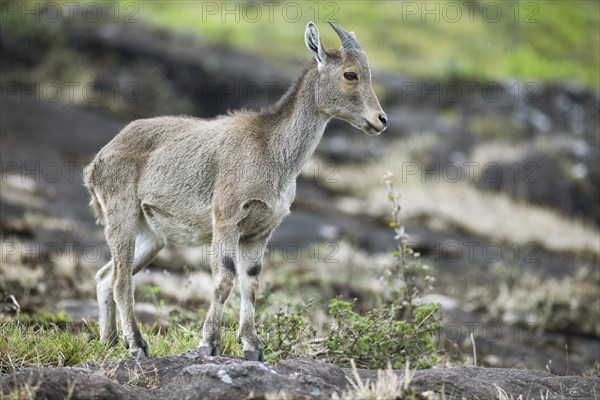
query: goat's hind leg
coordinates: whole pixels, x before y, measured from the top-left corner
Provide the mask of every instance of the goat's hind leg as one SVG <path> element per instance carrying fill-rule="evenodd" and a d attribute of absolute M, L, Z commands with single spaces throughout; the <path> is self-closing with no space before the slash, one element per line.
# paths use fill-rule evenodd
<path fill-rule="evenodd" d="M 113 264 L 112 260 L 99 270 L 96 275 L 96 279 L 97 297 L 99 309 L 99 318 L 100 340 L 108 344 L 112 347 L 118 343 L 118 337 L 116 319 L 116 307 L 113 295 L 112 282 Z"/>
<path fill-rule="evenodd" d="M 112 285 L 113 271 L 113 262 L 112 260 L 97 272 L 96 276 L 97 286 L 97 294 L 99 310 L 100 340 L 112 346 L 118 344 L 118 337 L 116 319 L 116 307 Z M 142 224 L 138 224 L 136 236 L 135 249 L 132 274 L 134 275 L 147 266 L 154 258 L 163 246 L 162 242 Z"/>
<path fill-rule="evenodd" d="M 148 345 L 141 334 L 134 311 L 134 301 L 132 275 L 147 265 L 156 254 L 161 246 L 139 246 L 136 252 L 136 239 L 138 235 L 140 211 L 133 196 L 126 199 L 122 198 L 111 202 L 108 206 L 107 221 L 105 232 L 106 239 L 111 250 L 113 263 L 112 286 L 114 299 L 121 323 L 126 347 L 134 357 L 143 357 L 149 355 Z"/>

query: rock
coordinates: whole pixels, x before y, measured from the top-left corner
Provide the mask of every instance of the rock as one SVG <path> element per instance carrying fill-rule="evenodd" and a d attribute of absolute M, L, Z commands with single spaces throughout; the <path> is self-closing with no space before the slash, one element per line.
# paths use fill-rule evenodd
<path fill-rule="evenodd" d="M 124 399 L 128 398 L 145 399 L 152 399 L 156 397 L 152 394 L 143 392 L 134 387 L 120 384 L 108 378 L 103 372 L 82 368 L 68 368 L 36 368 L 26 369 L 2 379 L 1 384 L 1 397 L 7 394 L 16 398 L 55 398 L 60 399 L 69 397 L 74 400 L 91 398 L 102 399 Z"/>
<path fill-rule="evenodd" d="M 478 399 L 511 398 L 536 398 L 541 394 L 543 398 L 550 399 L 554 398 L 565 399 L 589 399 L 600 387 L 600 379 L 570 376 L 566 377 L 555 376 L 541 371 L 512 369 L 468 367 L 454 368 L 416 371 L 410 384 L 421 390 L 431 390 L 437 393 L 445 393 L 447 399 Z M 507 394 L 503 398 L 500 393 Z"/>
<path fill-rule="evenodd" d="M 20 312 L 20 306 L 15 296 L 11 294 L 6 292 L 0 291 L 0 321 L 4 318 L 9 318 L 16 315 Z"/>
<path fill-rule="evenodd" d="M 266 363 L 246 361 L 238 358 L 222 356 L 216 357 L 205 357 L 194 351 L 189 351 L 181 355 L 134 360 L 108 361 L 103 363 L 61 368 L 26 368 L 0 379 L 1 396 L 18 396 L 30 390 L 35 398 L 108 399 L 196 399 L 230 399 L 263 398 L 267 396 L 287 394 L 287 398 L 330 399 L 334 393 L 340 394 L 351 389 L 348 379 L 353 379 L 352 370 L 302 357 L 296 357 L 286 360 L 275 366 Z M 463 367 L 455 368 L 422 370 L 411 372 L 411 386 L 421 391 L 431 391 L 444 395 L 446 399 L 490 399 L 505 394 L 510 398 L 530 398 L 541 393 L 546 398 L 588 399 L 592 393 L 598 393 L 600 389 L 600 379 L 577 376 L 564 377 L 533 370 Z M 358 373 L 362 380 L 377 381 L 377 371 L 359 369 Z M 394 371 L 400 377 L 405 371 Z"/>

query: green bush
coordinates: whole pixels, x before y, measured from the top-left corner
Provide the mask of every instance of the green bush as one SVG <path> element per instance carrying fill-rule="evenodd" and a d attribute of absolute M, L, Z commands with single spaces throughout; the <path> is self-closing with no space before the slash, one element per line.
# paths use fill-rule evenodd
<path fill-rule="evenodd" d="M 329 312 L 335 323 L 326 324 L 319 329 L 319 325 L 310 322 L 306 316 L 308 310 L 312 305 L 312 301 L 306 304 L 293 307 L 289 305 L 272 315 L 265 315 L 262 324 L 262 336 L 265 341 L 265 354 L 268 361 L 274 362 L 282 360 L 294 355 L 303 355 L 350 368 L 352 359 L 359 368 L 386 368 L 389 364 L 394 368 L 403 368 L 407 360 L 412 368 L 429 368 L 438 361 L 434 354 L 436 350 L 435 338 L 441 327 L 439 320 L 439 308 L 437 304 L 431 303 L 414 307 L 411 321 L 404 319 L 406 307 L 396 304 L 383 304 L 361 315 L 353 309 L 353 302 L 335 298 L 330 301 Z"/>
<path fill-rule="evenodd" d="M 352 358 L 359 368 L 382 369 L 389 364 L 394 368 L 403 368 L 407 360 L 412 368 L 429 368 L 438 360 L 433 354 L 437 348 L 434 341 L 435 334 L 441 326 L 435 318 L 439 307 L 435 304 L 428 304 L 414 308 L 414 317 L 411 322 L 398 318 L 402 310 L 402 306 L 395 305 L 381 306 L 369 311 L 363 316 L 354 311 L 350 302 L 335 299 L 330 302 L 330 312 L 339 327 L 333 330 L 325 343 L 327 350 L 320 358 L 339 365 L 349 367 Z"/>
<path fill-rule="evenodd" d="M 316 324 L 311 323 L 307 316 L 310 309 L 315 301 L 312 299 L 305 304 L 294 304 L 288 303 L 275 314 L 264 314 L 261 316 L 262 328 L 260 333 L 265 344 L 264 352 L 268 361 L 279 361 L 287 358 L 292 355 L 312 355 L 311 341 L 318 340 L 318 328 Z"/>

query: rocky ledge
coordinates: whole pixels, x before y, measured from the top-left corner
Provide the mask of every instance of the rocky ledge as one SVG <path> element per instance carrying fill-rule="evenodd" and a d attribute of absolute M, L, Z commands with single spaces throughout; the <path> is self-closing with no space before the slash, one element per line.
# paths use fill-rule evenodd
<path fill-rule="evenodd" d="M 75 367 L 51 368 L 27 368 L 0 378 L 1 397 L 17 397 L 27 393 L 28 398 L 113 399 L 244 399 L 249 398 L 328 399 L 336 394 L 343 397 L 343 392 L 352 388 L 349 382 L 356 379 L 352 370 L 302 357 L 289 358 L 276 366 L 259 362 L 251 362 L 232 357 L 204 357 L 195 351 L 189 351 L 181 355 L 138 360 L 112 361 Z M 410 385 L 419 391 L 443 394 L 440 398 L 453 399 L 537 398 L 552 399 L 588 399 L 600 393 L 600 378 L 590 378 L 578 376 L 557 376 L 534 370 L 462 367 L 411 371 Z M 377 371 L 357 370 L 362 382 L 376 382 L 379 377 Z M 402 378 L 404 371 L 392 371 Z"/>

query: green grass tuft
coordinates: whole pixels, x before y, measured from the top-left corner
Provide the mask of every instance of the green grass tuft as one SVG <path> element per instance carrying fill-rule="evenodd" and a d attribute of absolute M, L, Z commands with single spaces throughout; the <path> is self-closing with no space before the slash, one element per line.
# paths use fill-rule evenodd
<path fill-rule="evenodd" d="M 91 338 L 89 334 L 83 331 L 75 333 L 70 329 L 65 329 L 55 325 L 46 325 L 32 324 L 16 321 L 0 323 L 0 374 L 11 373 L 21 368 L 28 367 L 53 367 L 72 366 L 91 361 L 101 361 L 108 358 L 124 358 L 128 356 L 127 350 L 121 347 L 111 348 Z"/>

